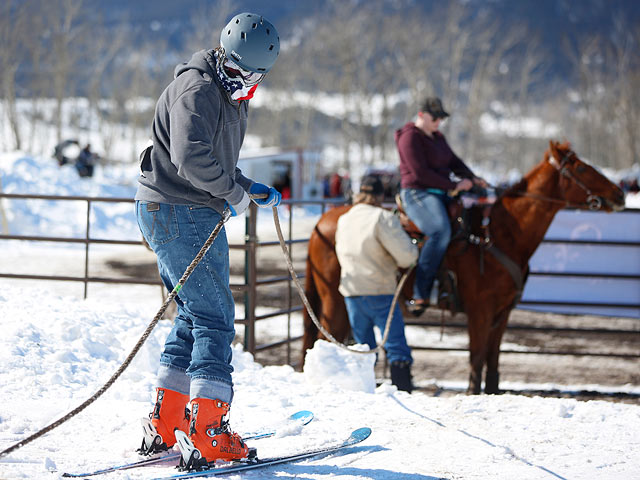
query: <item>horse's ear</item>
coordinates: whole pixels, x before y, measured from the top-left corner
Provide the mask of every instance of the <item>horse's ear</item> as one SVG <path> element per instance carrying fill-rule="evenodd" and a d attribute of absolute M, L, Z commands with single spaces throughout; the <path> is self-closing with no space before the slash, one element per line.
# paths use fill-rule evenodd
<path fill-rule="evenodd" d="M 556 141 L 552 140 L 550 140 L 549 143 L 549 152 L 551 157 L 557 158 L 558 156 L 557 148 L 558 144 Z"/>

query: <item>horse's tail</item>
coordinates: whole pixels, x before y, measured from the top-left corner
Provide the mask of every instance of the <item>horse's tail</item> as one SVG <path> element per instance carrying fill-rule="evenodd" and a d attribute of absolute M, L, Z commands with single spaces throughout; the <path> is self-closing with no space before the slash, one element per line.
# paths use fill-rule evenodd
<path fill-rule="evenodd" d="M 306 308 L 305 307 L 303 314 L 303 323 L 304 327 L 301 366 L 304 366 L 307 350 L 312 348 L 318 337 L 319 331 Z M 313 265 L 309 254 L 306 263 L 306 268 L 305 295 L 306 295 L 310 305 L 316 315 L 319 310 L 320 299 L 315 282 Z"/>

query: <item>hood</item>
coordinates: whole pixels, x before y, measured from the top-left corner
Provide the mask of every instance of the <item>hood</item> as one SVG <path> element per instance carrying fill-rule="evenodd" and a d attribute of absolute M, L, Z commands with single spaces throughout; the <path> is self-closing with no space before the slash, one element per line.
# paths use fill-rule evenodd
<path fill-rule="evenodd" d="M 188 62 L 177 65 L 174 71 L 174 78 L 176 78 L 180 75 L 189 70 L 194 69 L 203 74 L 206 74 L 214 78 L 216 77 L 215 72 L 215 68 L 216 62 L 214 54 L 214 50 L 202 50 L 193 54 L 192 58 Z"/>
<path fill-rule="evenodd" d="M 402 135 L 410 131 L 414 130 L 418 132 L 427 138 L 427 135 L 412 122 L 409 122 L 399 129 L 396 130 L 394 134 L 394 138 L 397 143 Z M 438 131 L 433 132 L 433 137 L 439 137 L 443 136 L 442 132 Z"/>
<path fill-rule="evenodd" d="M 399 129 L 395 130 L 394 136 L 396 143 L 398 142 L 400 137 L 405 133 L 413 129 L 417 129 L 417 128 L 413 122 L 409 122 Z"/>

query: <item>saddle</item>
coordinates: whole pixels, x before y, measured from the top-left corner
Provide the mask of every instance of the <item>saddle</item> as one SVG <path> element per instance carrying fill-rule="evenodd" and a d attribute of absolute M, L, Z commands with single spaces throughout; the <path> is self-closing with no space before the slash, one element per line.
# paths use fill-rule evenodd
<path fill-rule="evenodd" d="M 465 247 L 470 244 L 489 246 L 491 242 L 489 230 L 491 208 L 497 198 L 495 190 L 475 186 L 468 192 L 463 192 L 456 196 L 448 205 L 448 212 L 452 227 L 451 242 L 465 240 Z M 457 290 L 457 278 L 455 272 L 447 268 L 444 261 L 440 267 L 436 276 L 438 283 L 437 307 L 443 310 L 448 310 L 453 314 L 464 312 L 464 307 Z M 396 212 L 405 231 L 421 245 L 426 237 L 410 219 L 403 208 L 399 193 L 396 197 Z"/>

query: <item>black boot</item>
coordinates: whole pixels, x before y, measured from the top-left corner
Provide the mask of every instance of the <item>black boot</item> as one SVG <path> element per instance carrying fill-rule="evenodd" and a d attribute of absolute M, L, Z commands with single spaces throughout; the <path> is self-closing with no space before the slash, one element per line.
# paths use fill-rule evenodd
<path fill-rule="evenodd" d="M 412 376 L 410 370 L 410 363 L 405 361 L 399 361 L 391 364 L 390 367 L 390 371 L 392 384 L 396 386 L 398 390 L 405 391 L 409 393 L 413 391 L 414 387 L 412 381 Z"/>

